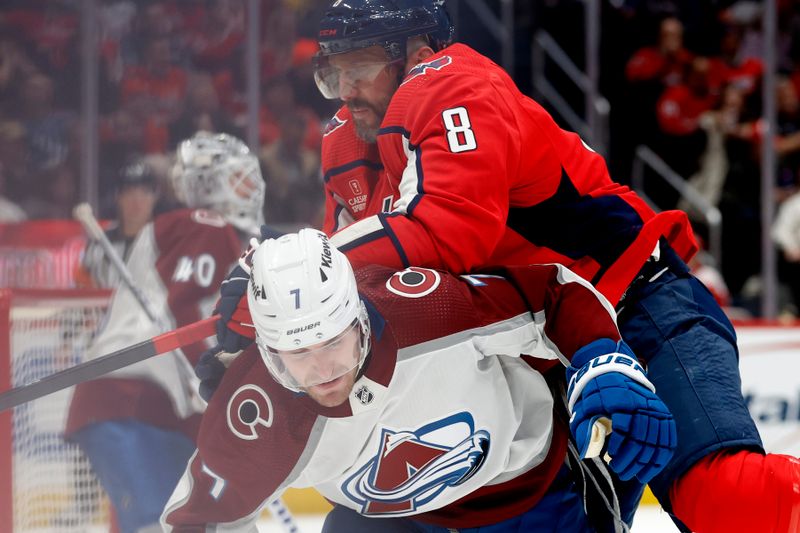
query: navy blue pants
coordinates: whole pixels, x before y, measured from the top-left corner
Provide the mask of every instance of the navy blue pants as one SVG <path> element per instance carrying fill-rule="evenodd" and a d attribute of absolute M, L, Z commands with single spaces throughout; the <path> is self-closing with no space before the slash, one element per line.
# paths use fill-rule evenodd
<path fill-rule="evenodd" d="M 668 498 L 670 486 L 693 464 L 710 453 L 723 448 L 747 448 L 759 450 L 763 448 L 756 426 L 749 413 L 742 395 L 735 333 L 732 325 L 704 285 L 690 274 L 688 268 L 669 247 L 663 246 L 660 262 L 647 264 L 643 269 L 643 279 L 634 282 L 619 305 L 618 323 L 622 336 L 640 360 L 647 362 L 647 375 L 656 388 L 656 392 L 671 410 L 677 426 L 677 448 L 671 462 L 648 484 L 667 512 L 671 510 Z M 664 268 L 669 269 L 652 282 L 647 280 Z"/>

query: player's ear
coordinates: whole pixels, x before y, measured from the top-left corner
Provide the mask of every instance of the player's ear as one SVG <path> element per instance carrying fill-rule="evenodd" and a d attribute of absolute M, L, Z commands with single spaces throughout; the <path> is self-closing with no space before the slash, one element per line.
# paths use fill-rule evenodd
<path fill-rule="evenodd" d="M 409 71 L 418 64 L 423 62 L 435 53 L 433 49 L 429 46 L 425 45 L 417 48 L 409 52 L 407 56 L 407 60 L 405 72 Z"/>

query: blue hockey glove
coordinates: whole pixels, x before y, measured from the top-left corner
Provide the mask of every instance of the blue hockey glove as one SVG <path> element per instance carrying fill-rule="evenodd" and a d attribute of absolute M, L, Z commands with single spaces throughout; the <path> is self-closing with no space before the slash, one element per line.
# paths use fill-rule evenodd
<path fill-rule="evenodd" d="M 255 332 L 250 315 L 246 296 L 253 254 L 260 244 L 259 239 L 251 238 L 249 246 L 238 260 L 238 264 L 223 281 L 220 290 L 220 298 L 213 313 L 219 314 L 221 318 L 217 322 L 216 327 L 218 343 L 225 352 L 236 353 L 248 347 L 255 340 Z M 276 234 L 266 226 L 261 226 L 262 241 L 272 237 Z"/>
<path fill-rule="evenodd" d="M 246 295 L 250 272 L 238 264 L 222 283 L 220 290 L 220 298 L 213 313 L 221 315 L 216 324 L 217 342 L 225 352 L 234 353 L 246 348 L 255 340 L 255 332 L 250 315 Z"/>
<path fill-rule="evenodd" d="M 611 422 L 611 431 L 606 440 L 606 454 L 611 457 L 609 466 L 623 481 L 635 477 L 643 483 L 647 483 L 664 468 L 672 456 L 677 440 L 676 427 L 672 416 L 665 404 L 656 396 L 655 390 L 631 350 L 623 341 L 617 342 L 607 339 L 600 339 L 589 344 L 577 351 L 572 360 L 572 366 L 567 368 L 568 389 L 567 393 L 569 409 L 571 414 L 570 427 L 581 457 L 585 457 L 590 447 L 595 422 Z"/>

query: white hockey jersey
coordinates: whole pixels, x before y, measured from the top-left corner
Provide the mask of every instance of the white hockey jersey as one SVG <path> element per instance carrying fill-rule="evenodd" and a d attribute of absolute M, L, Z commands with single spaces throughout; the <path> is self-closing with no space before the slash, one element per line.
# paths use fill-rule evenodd
<path fill-rule="evenodd" d="M 305 395 L 289 391 L 272 380 L 256 349 L 249 349 L 233 362 L 203 417 L 197 450 L 161 519 L 167 531 L 253 531 L 261 508 L 289 487 L 314 487 L 329 500 L 375 518 L 406 516 L 447 527 L 473 527 L 504 520 L 528 510 L 542 497 L 564 462 L 568 432 L 567 422 L 554 414 L 554 401 L 548 382 L 563 382 L 565 366 L 577 349 L 599 338 L 619 339 L 613 307 L 584 280 L 560 265 L 507 268 L 502 275 L 461 276 L 415 267 L 400 272 L 374 265 L 356 272 L 359 289 L 369 311 L 372 330 L 372 349 L 347 403 L 331 408 L 322 407 Z"/>

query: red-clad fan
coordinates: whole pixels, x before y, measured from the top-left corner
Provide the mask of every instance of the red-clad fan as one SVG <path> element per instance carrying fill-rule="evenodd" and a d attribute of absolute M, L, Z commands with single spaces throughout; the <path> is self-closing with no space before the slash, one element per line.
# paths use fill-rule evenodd
<path fill-rule="evenodd" d="M 683 46 L 683 24 L 676 17 L 667 17 L 660 23 L 658 42 L 655 46 L 644 47 L 635 52 L 626 65 L 625 74 L 629 82 L 657 81 L 666 87 L 680 83 L 683 79 L 685 69 L 694 55 Z"/>

